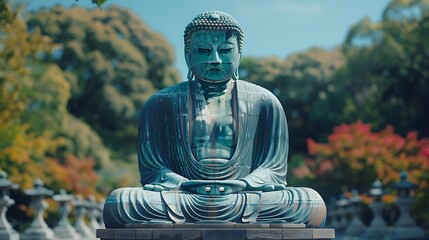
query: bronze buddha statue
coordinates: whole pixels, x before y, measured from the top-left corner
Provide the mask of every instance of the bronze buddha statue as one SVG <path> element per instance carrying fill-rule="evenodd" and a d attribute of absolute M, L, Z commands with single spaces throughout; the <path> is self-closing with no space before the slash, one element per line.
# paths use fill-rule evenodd
<path fill-rule="evenodd" d="M 184 36 L 186 61 L 189 69 L 188 80 L 160 91 L 151 97 L 145 105 L 140 118 L 138 148 L 138 159 L 142 188 L 121 188 L 112 192 L 107 199 L 104 210 L 104 220 L 107 228 L 122 227 L 128 223 L 165 222 L 178 223 L 189 223 L 214 220 L 239 223 L 260 222 L 281 222 L 304 223 L 312 227 L 319 227 L 324 224 L 326 216 L 326 208 L 323 200 L 317 192 L 309 188 L 295 188 L 286 186 L 288 143 L 288 132 L 286 118 L 282 107 L 277 98 L 269 91 L 261 87 L 238 79 L 238 71 L 244 38 L 241 26 L 228 14 L 216 11 L 208 11 L 200 14 L 186 27 Z"/>

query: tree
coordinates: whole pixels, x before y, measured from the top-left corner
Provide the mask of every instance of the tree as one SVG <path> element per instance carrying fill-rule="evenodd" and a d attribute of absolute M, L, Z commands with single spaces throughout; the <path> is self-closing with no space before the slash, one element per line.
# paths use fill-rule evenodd
<path fill-rule="evenodd" d="M 27 109 L 28 105 L 31 101 L 27 94 L 32 71 L 30 65 L 36 61 L 36 52 L 46 49 L 46 43 L 38 31 L 32 34 L 28 33 L 25 23 L 18 17 L 19 9 L 15 11 L 9 7 L 5 1 L 0 1 L 0 32 L 2 32 L 0 39 L 0 134 L 0 168 L 6 171 L 12 180 L 21 184 L 22 187 L 27 188 L 31 186 L 34 177 L 43 177 L 43 172 L 40 164 L 43 160 L 45 153 L 49 147 L 48 141 L 49 137 L 46 133 L 37 135 L 31 132 L 29 125 L 25 124 L 21 117 Z M 35 175 L 30 175 L 31 171 Z"/>
<path fill-rule="evenodd" d="M 28 22 L 30 31 L 40 28 L 43 35 L 49 36 L 55 45 L 53 53 L 46 61 L 58 64 L 71 88 L 71 98 L 68 102 L 67 109 L 77 118 L 84 121 L 100 136 L 105 146 L 112 150 L 112 158 L 124 161 L 135 162 L 137 126 L 139 112 L 147 99 L 157 90 L 179 82 L 179 73 L 172 67 L 174 59 L 173 50 L 163 36 L 151 30 L 134 14 L 128 10 L 117 7 L 110 7 L 102 11 L 96 10 L 88 10 L 76 7 L 68 10 L 60 6 L 32 13 Z"/>
<path fill-rule="evenodd" d="M 70 85 L 57 65 L 50 63 L 44 63 L 40 60 L 45 55 L 50 54 L 50 41 L 36 29 L 32 32 L 27 32 L 27 24 L 18 16 L 22 15 L 21 8 L 12 8 L 4 0 L 0 0 L 0 162 L 0 170 L 5 171 L 13 182 L 19 183 L 21 190 L 31 188 L 36 177 L 42 179 L 48 187 L 56 191 L 61 188 L 88 196 L 97 193 L 98 176 L 94 170 L 95 166 L 95 160 L 73 155 L 72 151 L 65 151 L 65 145 L 74 138 L 67 136 L 67 129 L 74 126 L 69 122 L 82 123 L 78 120 L 68 121 L 70 115 L 67 110 L 67 103 L 70 97 Z M 27 214 L 22 212 L 29 201 L 20 190 L 14 198 L 16 203 L 7 213 L 14 216 L 15 224 L 22 225 L 29 220 Z M 87 155 L 95 158 L 100 157 L 101 148 L 93 148 L 99 146 L 97 141 L 88 143 L 89 149 L 96 151 Z M 91 140 L 91 134 L 86 134 L 87 139 Z M 73 127 L 72 132 L 78 129 Z"/>
<path fill-rule="evenodd" d="M 275 57 L 271 57 L 259 59 L 253 58 L 243 58 L 240 76 L 247 80 L 265 87 L 274 93 L 279 99 L 283 106 L 288 119 L 290 135 L 291 153 L 306 153 L 306 139 L 310 137 L 322 137 L 327 135 L 332 127 L 341 122 L 341 120 L 338 113 L 343 105 L 342 102 L 342 92 L 337 88 L 333 79 L 336 73 L 344 65 L 344 57 L 338 48 L 332 51 L 327 51 L 320 48 L 313 48 L 304 52 L 293 54 L 286 59 L 280 59 Z"/>
<path fill-rule="evenodd" d="M 347 63 L 341 71 L 342 78 L 347 79 L 342 85 L 352 93 L 348 99 L 349 105 L 344 111 L 350 121 L 360 119 L 372 123 L 377 129 L 381 129 L 387 124 L 393 124 L 399 133 L 405 134 L 411 130 L 416 130 L 425 137 L 429 131 L 428 122 L 429 118 L 427 102 L 429 97 L 425 94 L 429 89 L 428 55 L 425 50 L 428 46 L 429 40 L 427 33 L 429 25 L 429 5 L 426 1 L 408 0 L 404 1 L 393 0 L 386 8 L 383 14 L 383 20 L 379 23 L 373 23 L 366 18 L 351 28 L 343 46 L 344 53 L 347 57 Z"/>
<path fill-rule="evenodd" d="M 403 137 L 395 133 L 392 126 L 388 126 L 383 130 L 379 132 L 372 132 L 370 124 L 365 124 L 361 122 L 357 122 L 352 124 L 343 124 L 335 127 L 333 133 L 328 138 L 328 142 L 324 143 L 318 143 L 311 139 L 308 140 L 309 154 L 312 157 L 306 160 L 306 166 L 302 165 L 301 169 L 293 170 L 306 173 L 300 177 L 305 178 L 308 184 L 318 189 L 323 195 L 326 198 L 337 196 L 343 192 L 355 189 L 362 193 L 369 190 L 374 179 L 380 179 L 384 185 L 391 186 L 399 180 L 399 173 L 403 170 L 407 170 L 410 180 L 419 184 L 419 194 L 417 195 L 420 206 L 425 206 L 428 197 L 427 193 L 429 189 L 427 172 L 429 171 L 429 139 L 425 138 L 419 139 L 417 132 L 409 132 Z"/>

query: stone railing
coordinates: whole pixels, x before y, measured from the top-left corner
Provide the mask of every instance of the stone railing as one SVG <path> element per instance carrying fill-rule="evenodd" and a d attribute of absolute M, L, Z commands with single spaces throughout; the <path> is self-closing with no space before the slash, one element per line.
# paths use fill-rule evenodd
<path fill-rule="evenodd" d="M 35 212 L 31 225 L 20 233 L 14 230 L 6 217 L 7 208 L 14 204 L 14 200 L 9 197 L 10 190 L 15 190 L 19 187 L 7 179 L 7 174 L 0 171 L 0 240 L 34 239 L 96 239 L 96 229 L 104 228 L 102 217 L 102 209 L 105 201 L 97 201 L 91 196 L 85 200 L 80 195 L 75 196 L 68 194 L 63 190 L 56 194 L 44 187 L 42 180 L 35 180 L 33 188 L 24 190 L 24 193 L 32 199 L 29 207 Z M 368 194 L 372 198 L 372 202 L 369 206 L 373 216 L 371 221 L 366 225 L 362 220 L 362 201 L 357 191 L 352 191 L 352 196 L 348 198 L 343 196 L 336 200 L 332 200 L 328 205 L 328 213 L 327 226 L 336 229 L 336 239 L 429 239 L 427 234 L 419 225 L 418 227 L 408 211 L 415 201 L 412 192 L 417 186 L 408 181 L 406 173 L 402 172 L 400 181 L 394 186 L 398 195 L 395 203 L 399 212 L 399 217 L 392 227 L 388 225 L 382 214 L 386 206 L 381 200 L 384 193 L 380 181 L 375 181 Z M 56 225 L 52 229 L 48 226 L 43 217 L 48 205 L 46 200 L 49 196 L 60 205 L 58 209 L 60 217 Z M 69 223 L 69 214 L 74 210 L 74 224 Z"/>
<path fill-rule="evenodd" d="M 394 203 L 398 210 L 399 218 L 392 224 L 388 224 L 383 213 L 386 212 L 387 205 L 381 201 L 384 193 L 382 183 L 378 180 L 375 181 L 367 195 L 372 198 L 372 202 L 369 207 L 373 217 L 368 224 L 364 224 L 362 217 L 363 206 L 362 199 L 357 191 L 352 191 L 351 197 L 347 198 L 343 195 L 338 199 L 331 200 L 328 206 L 328 211 L 327 226 L 336 229 L 336 239 L 340 239 L 344 240 L 349 239 L 423 239 L 429 239 L 429 237 L 422 227 L 418 226 L 410 215 L 410 208 L 415 202 L 412 192 L 416 187 L 416 185 L 408 181 L 406 171 L 401 172 L 401 180 L 392 187 L 396 190 L 397 198 Z"/>
<path fill-rule="evenodd" d="M 4 172 L 0 172 L 0 240 L 16 240 L 20 239 L 24 240 L 29 239 L 33 240 L 50 239 L 95 239 L 96 229 L 104 228 L 104 224 L 102 220 L 102 209 L 105 201 L 95 201 L 94 197 L 90 197 L 85 200 L 80 196 L 69 195 L 63 190 L 54 195 L 52 191 L 44 187 L 42 180 L 35 180 L 33 188 L 24 190 L 24 194 L 32 198 L 29 207 L 34 211 L 34 216 L 30 226 L 20 233 L 13 229 L 6 217 L 7 208 L 14 204 L 14 200 L 10 198 L 9 192 L 19 187 L 7 179 L 7 174 Z M 48 206 L 45 198 L 52 197 L 52 200 L 58 202 L 60 217 L 55 227 L 50 228 L 44 219 L 44 213 Z M 69 221 L 69 214 L 73 209 L 75 217 L 73 226 Z"/>

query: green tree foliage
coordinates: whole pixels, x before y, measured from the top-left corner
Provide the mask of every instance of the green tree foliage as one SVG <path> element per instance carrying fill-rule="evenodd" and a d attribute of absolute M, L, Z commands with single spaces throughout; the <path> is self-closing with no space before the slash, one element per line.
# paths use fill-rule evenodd
<path fill-rule="evenodd" d="M 367 18 L 352 26 L 340 50 L 326 51 L 318 48 L 292 55 L 285 60 L 273 57 L 263 58 L 244 58 L 241 73 L 243 78 L 264 86 L 278 96 L 284 107 L 290 125 L 292 152 L 304 153 L 306 149 L 305 139 L 309 137 L 321 140 L 325 139 L 329 131 L 335 126 L 344 122 L 351 123 L 360 120 L 371 123 L 374 128 L 380 130 L 390 123 L 401 134 L 416 130 L 423 136 L 429 136 L 429 108 L 427 103 L 429 99 L 429 58 L 427 52 L 429 45 L 429 2 L 422 0 L 394 0 L 385 8 L 381 22 L 373 23 Z"/>
<path fill-rule="evenodd" d="M 392 124 L 400 133 L 404 134 L 411 130 L 418 130 L 424 137 L 429 135 L 429 109 L 427 103 L 429 99 L 428 95 L 429 89 L 429 58 L 427 51 L 429 44 L 429 2 L 421 0 L 393 0 L 386 8 L 383 14 L 383 20 L 379 23 L 373 23 L 368 19 L 364 19 L 351 28 L 344 44 L 343 49 L 348 61 L 340 75 L 348 81 L 343 81 L 344 89 L 351 93 L 348 100 L 350 104 L 345 112 L 349 120 L 358 119 L 373 123 L 376 128 L 381 129 L 387 124 Z"/>
<path fill-rule="evenodd" d="M 150 96 L 157 90 L 179 82 L 179 73 L 172 67 L 174 59 L 173 50 L 162 35 L 152 31 L 135 15 L 128 10 L 117 7 L 110 7 L 102 11 L 78 8 L 66 9 L 60 6 L 32 13 L 28 23 L 30 30 L 41 28 L 42 34 L 50 37 L 55 45 L 53 53 L 47 61 L 57 63 L 71 87 L 71 98 L 68 102 L 68 109 L 75 117 L 84 121 L 100 136 L 105 146 L 113 150 L 112 157 L 120 160 L 134 162 L 135 158 L 135 148 L 139 111 Z"/>
<path fill-rule="evenodd" d="M 304 52 L 292 55 L 285 60 L 273 57 L 261 58 L 244 58 L 240 76 L 255 83 L 265 86 L 277 95 L 284 107 L 289 122 L 291 150 L 289 182 L 293 185 L 312 186 L 322 193 L 326 200 L 346 190 L 358 189 L 362 192 L 367 191 L 375 178 L 379 178 L 386 184 L 391 184 L 399 179 L 399 171 L 406 169 L 410 171 L 411 178 L 422 188 L 418 193 L 418 209 L 422 210 L 426 208 L 429 197 L 428 178 L 428 169 L 429 104 L 429 4 L 428 0 L 391 0 L 382 14 L 382 21 L 373 23 L 367 17 L 351 27 L 344 43 L 337 49 L 330 51 L 314 48 Z M 308 147 L 312 158 L 305 161 Z M 336 127 L 333 134 L 325 138 L 335 125 Z M 420 214 L 421 219 L 428 219 L 427 214 Z M 362 121 L 371 125 L 363 124 L 357 121 Z M 372 126 L 376 132 L 370 132 Z M 329 141 L 325 144 L 316 143 Z"/>
<path fill-rule="evenodd" d="M 0 169 L 5 170 L 12 180 L 20 184 L 22 189 L 31 188 L 34 178 L 41 178 L 47 185 L 55 190 L 61 188 L 86 195 L 95 193 L 98 178 L 94 171 L 113 173 L 118 166 L 110 162 L 110 152 L 103 144 L 99 136 L 89 125 L 70 114 L 66 108 L 71 95 L 71 84 L 66 80 L 64 72 L 56 64 L 40 61 L 51 54 L 51 43 L 50 39 L 42 35 L 36 27 L 33 32 L 28 32 L 27 26 L 19 16 L 23 13 L 18 9 L 13 9 L 4 1 L 0 1 L 0 33 L 0 161 Z M 110 177 L 111 181 L 125 179 L 125 183 L 137 182 L 138 179 L 131 180 L 128 176 L 123 178 L 121 174 L 115 174 L 115 178 Z M 106 192 L 111 190 L 111 186 L 101 185 L 98 190 Z M 83 186 L 76 184 L 76 178 L 80 178 L 88 183 Z M 118 170 L 114 173 L 119 173 L 124 170 Z"/>
<path fill-rule="evenodd" d="M 48 187 L 56 191 L 62 188 L 74 193 L 78 193 L 84 196 L 110 191 L 113 185 L 107 186 L 112 182 L 106 181 L 97 187 L 100 178 L 96 172 L 115 176 L 108 179 L 112 181 L 122 180 L 126 183 L 132 182 L 129 176 L 123 178 L 124 173 L 120 174 L 127 167 L 119 164 L 111 164 L 108 150 L 103 144 L 98 134 L 89 127 L 89 125 L 70 114 L 66 108 L 71 95 L 71 85 L 66 79 L 63 71 L 54 63 L 40 61 L 51 54 L 51 43 L 50 39 L 42 35 L 37 27 L 29 33 L 26 23 L 19 17 L 23 14 L 20 8 L 12 8 L 4 0 L 0 0 L 0 170 L 6 171 L 12 181 L 20 184 L 20 190 L 31 188 L 36 177 L 42 179 Z M 14 197 L 16 204 L 7 212 L 15 218 L 13 223 L 22 227 L 28 223 L 28 200 L 19 190 Z M 122 168 L 115 171 L 118 166 Z"/>
<path fill-rule="evenodd" d="M 30 67 L 31 63 L 36 62 L 36 55 L 37 51 L 46 49 L 46 44 L 38 31 L 33 34 L 29 34 L 25 23 L 18 18 L 19 11 L 11 9 L 5 1 L 0 1 L 0 113 L 0 168 L 8 173 L 13 181 L 20 183 L 24 187 L 30 187 L 34 177 L 43 177 L 43 168 L 41 167 L 45 154 L 49 147 L 47 134 L 36 134 L 30 130 L 30 126 L 21 118 L 31 101 L 29 94 L 32 72 Z M 29 172 L 34 174 L 32 177 Z"/>
<path fill-rule="evenodd" d="M 326 136 L 335 125 L 340 122 L 340 117 L 337 113 L 341 110 L 342 94 L 337 87 L 333 79 L 335 74 L 344 64 L 345 59 L 340 50 L 327 51 L 320 48 L 313 48 L 307 51 L 294 54 L 285 59 L 280 59 L 275 57 L 271 57 L 259 59 L 255 58 L 243 58 L 240 76 L 242 78 L 270 89 L 279 99 L 283 106 L 288 119 L 292 152 L 300 152 L 302 153 L 306 151 L 306 139 L 310 137 L 319 137 Z"/>

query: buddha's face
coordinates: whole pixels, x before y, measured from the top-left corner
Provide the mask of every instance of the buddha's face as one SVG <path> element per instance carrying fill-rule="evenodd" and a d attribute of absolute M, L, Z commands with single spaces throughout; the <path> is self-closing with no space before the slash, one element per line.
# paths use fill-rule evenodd
<path fill-rule="evenodd" d="M 227 34 L 227 31 L 200 31 L 194 33 L 191 38 L 190 51 L 187 57 L 188 66 L 195 75 L 197 79 L 204 81 L 216 83 L 225 81 L 231 79 L 240 62 L 240 54 L 238 50 L 238 44 L 236 34 Z"/>

